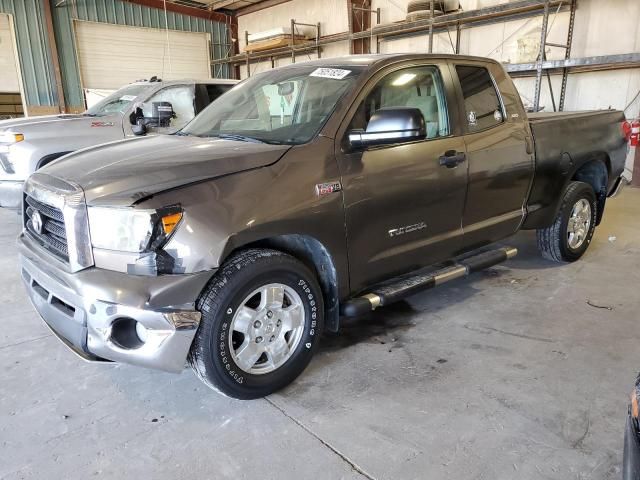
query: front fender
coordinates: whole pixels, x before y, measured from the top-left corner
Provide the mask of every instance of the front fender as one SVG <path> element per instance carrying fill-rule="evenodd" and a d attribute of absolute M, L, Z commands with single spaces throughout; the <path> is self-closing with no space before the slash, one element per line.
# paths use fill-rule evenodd
<path fill-rule="evenodd" d="M 3 157 L 2 166 L 0 169 L 0 180 L 19 181 L 24 181 L 36 170 L 39 160 L 42 156 L 42 150 L 37 146 L 27 141 L 23 141 L 8 147 L 8 153 L 0 153 Z"/>
<path fill-rule="evenodd" d="M 320 197 L 316 191 L 316 184 L 340 179 L 332 152 L 327 144 L 331 139 L 321 139 L 315 144 L 294 147 L 275 164 L 233 174 L 167 191 L 153 196 L 139 204 L 139 208 L 160 208 L 180 203 L 184 211 L 182 223 L 164 249 L 173 257 L 180 272 L 188 273 L 218 268 L 232 252 L 275 238 L 296 235 L 317 240 L 329 253 L 334 262 L 341 298 L 349 295 L 349 280 L 342 192 L 338 191 Z"/>

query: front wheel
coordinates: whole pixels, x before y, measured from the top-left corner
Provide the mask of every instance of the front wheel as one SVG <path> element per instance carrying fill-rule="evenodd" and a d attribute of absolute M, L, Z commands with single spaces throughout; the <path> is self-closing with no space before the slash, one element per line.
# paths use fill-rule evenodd
<path fill-rule="evenodd" d="M 584 182 L 572 182 L 567 188 L 563 196 L 561 207 L 553 224 L 549 227 L 537 231 L 538 247 L 544 258 L 558 262 L 575 262 L 583 256 L 591 243 L 597 220 L 597 200 L 592 187 Z"/>
<path fill-rule="evenodd" d="M 278 251 L 252 249 L 237 254 L 224 265 L 204 292 L 199 303 L 202 319 L 189 355 L 189 362 L 198 376 L 210 387 L 228 396 L 241 399 L 251 399 L 266 396 L 291 383 L 308 365 L 316 347 L 323 327 L 323 304 L 321 291 L 314 276 L 306 266 L 291 256 Z"/>

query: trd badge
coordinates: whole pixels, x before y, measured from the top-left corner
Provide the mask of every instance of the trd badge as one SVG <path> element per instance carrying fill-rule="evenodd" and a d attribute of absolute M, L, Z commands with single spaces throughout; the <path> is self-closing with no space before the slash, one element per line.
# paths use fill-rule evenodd
<path fill-rule="evenodd" d="M 316 185 L 316 192 L 317 196 L 321 197 L 329 194 L 341 191 L 342 189 L 341 183 L 338 181 L 333 182 L 323 183 Z"/>

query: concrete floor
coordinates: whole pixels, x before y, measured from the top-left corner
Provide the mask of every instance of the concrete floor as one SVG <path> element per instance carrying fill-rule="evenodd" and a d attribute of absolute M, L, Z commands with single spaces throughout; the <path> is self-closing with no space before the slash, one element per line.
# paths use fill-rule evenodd
<path fill-rule="evenodd" d="M 623 430 L 628 396 L 638 369 L 638 307 L 640 272 L 640 190 L 627 190 L 621 198 L 610 202 L 606 217 L 585 260 L 566 267 L 540 260 L 532 233 L 519 234 L 511 243 L 521 249 L 519 257 L 509 263 L 347 323 L 341 335 L 325 338 L 321 351 L 304 374 L 288 389 L 267 399 L 243 402 L 223 398 L 204 387 L 189 371 L 174 376 L 128 366 L 102 366 L 83 363 L 48 333 L 29 305 L 19 279 L 14 239 L 18 230 L 17 215 L 1 210 L 0 305 L 0 478 L 91 478 L 340 479 L 598 479 L 619 478 Z"/>

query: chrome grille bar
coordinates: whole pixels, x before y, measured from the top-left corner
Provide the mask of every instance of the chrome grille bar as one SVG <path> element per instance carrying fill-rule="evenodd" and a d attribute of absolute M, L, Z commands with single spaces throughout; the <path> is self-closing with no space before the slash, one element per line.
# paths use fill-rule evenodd
<path fill-rule="evenodd" d="M 78 186 L 64 180 L 42 173 L 36 172 L 25 182 L 24 191 L 25 196 L 23 214 L 25 231 L 45 249 L 68 264 L 71 271 L 78 271 L 93 265 L 94 263 L 90 240 L 87 210 L 83 190 Z M 32 220 L 36 211 L 40 216 L 41 226 L 37 232 Z"/>
<path fill-rule="evenodd" d="M 54 207 L 49 206 L 37 201 L 37 200 L 30 196 L 26 196 L 26 202 L 31 208 L 36 210 L 40 213 L 46 216 L 59 222 L 64 222 L 64 218 L 63 214 L 61 210 Z"/>

